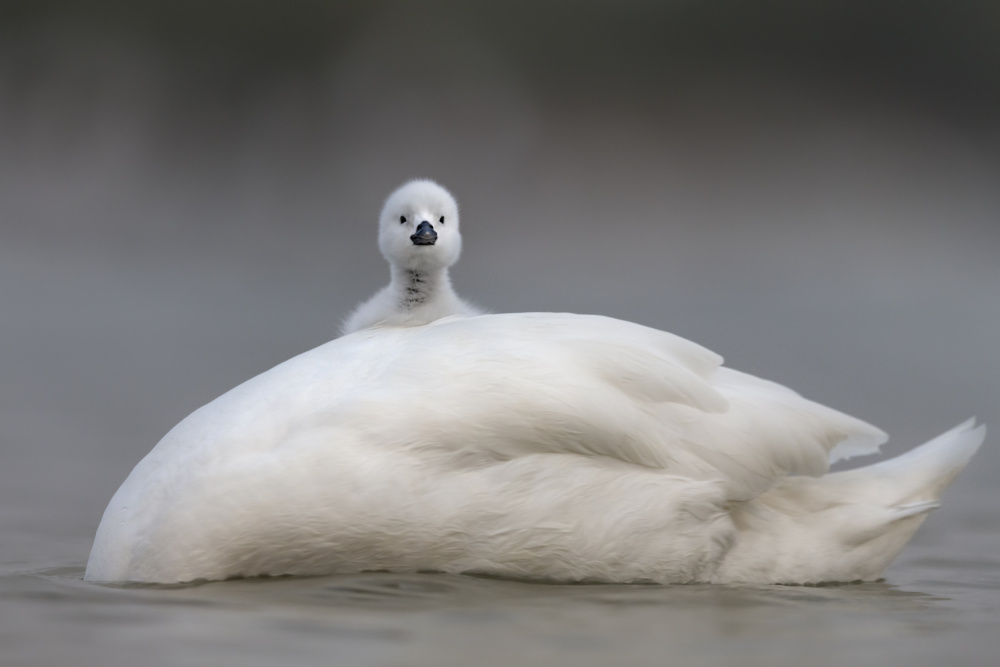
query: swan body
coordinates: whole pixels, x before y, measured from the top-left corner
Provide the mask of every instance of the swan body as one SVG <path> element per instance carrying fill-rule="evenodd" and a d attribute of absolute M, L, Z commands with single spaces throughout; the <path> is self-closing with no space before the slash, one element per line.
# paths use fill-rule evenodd
<path fill-rule="evenodd" d="M 418 326 L 451 315 L 477 315 L 483 312 L 458 296 L 451 285 L 448 269 L 458 260 L 461 250 L 461 239 L 457 204 L 451 194 L 437 183 L 427 180 L 414 180 L 400 187 L 387 198 L 379 219 L 379 248 L 391 267 L 391 283 L 355 309 L 342 325 L 342 334 L 376 326 Z"/>
<path fill-rule="evenodd" d="M 523 313 L 441 318 L 423 326 L 382 326 L 351 333 L 289 360 L 228 392 L 184 419 L 137 465 L 110 502 L 96 535 L 85 578 L 94 581 L 176 582 L 258 575 L 314 575 L 367 570 L 468 572 L 563 581 L 803 583 L 878 579 L 983 440 L 985 428 L 968 422 L 901 457 L 856 470 L 827 474 L 830 460 L 875 451 L 886 435 L 869 424 L 803 398 L 785 387 L 721 366 L 721 357 L 689 340 L 639 325 L 599 316 Z"/>

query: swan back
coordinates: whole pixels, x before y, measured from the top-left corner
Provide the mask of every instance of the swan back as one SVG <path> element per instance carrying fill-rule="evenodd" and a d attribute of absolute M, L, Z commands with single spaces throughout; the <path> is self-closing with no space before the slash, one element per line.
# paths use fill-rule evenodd
<path fill-rule="evenodd" d="M 426 326 L 362 330 L 300 355 L 228 392 L 179 423 L 132 472 L 108 507 L 96 538 L 87 577 L 96 580 L 174 581 L 258 574 L 315 574 L 375 567 L 464 571 L 482 568 L 538 576 L 694 581 L 708 578 L 734 532 L 725 511 L 728 503 L 756 498 L 788 475 L 819 475 L 826 471 L 830 451 L 843 439 L 866 440 L 871 450 L 885 437 L 877 428 L 807 400 L 784 387 L 720 367 L 721 358 L 704 347 L 670 334 L 606 317 L 531 313 L 444 318 Z M 629 540 L 628 564 L 615 560 Z M 619 538 L 607 532 L 628 525 Z"/>

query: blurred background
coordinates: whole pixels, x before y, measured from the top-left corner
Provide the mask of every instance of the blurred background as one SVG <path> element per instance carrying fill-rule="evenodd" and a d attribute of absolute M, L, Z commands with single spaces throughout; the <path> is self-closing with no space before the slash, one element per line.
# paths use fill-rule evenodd
<path fill-rule="evenodd" d="M 736 368 L 769 378 L 882 427 L 893 436 L 885 451 L 896 455 L 974 414 L 1000 429 L 1000 3 L 971 0 L 945 2 L 680 0 L 416 2 L 289 0 L 4 1 L 0 6 L 0 564 L 7 568 L 83 565 L 104 506 L 131 468 L 181 417 L 240 382 L 336 335 L 341 318 L 389 279 L 375 245 L 376 215 L 389 191 L 411 177 L 435 178 L 457 195 L 466 249 L 452 276 L 461 295 L 495 312 L 540 310 L 601 313 L 672 331 L 717 350 Z M 916 539 L 926 545 L 948 541 L 946 526 L 995 527 L 997 447 L 994 435 Z"/>

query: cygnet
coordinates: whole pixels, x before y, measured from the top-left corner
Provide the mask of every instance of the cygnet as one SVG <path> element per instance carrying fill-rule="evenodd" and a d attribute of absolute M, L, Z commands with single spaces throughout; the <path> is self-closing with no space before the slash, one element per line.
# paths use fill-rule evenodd
<path fill-rule="evenodd" d="M 391 279 L 389 284 L 355 309 L 342 326 L 342 333 L 347 334 L 363 329 L 381 326 L 419 326 L 450 316 L 470 316 L 482 314 L 481 310 L 458 296 L 452 287 L 448 270 L 459 259 L 462 243 L 457 202 L 446 189 L 431 180 L 412 180 L 394 191 L 385 202 L 379 220 L 379 248 L 390 265 Z"/>

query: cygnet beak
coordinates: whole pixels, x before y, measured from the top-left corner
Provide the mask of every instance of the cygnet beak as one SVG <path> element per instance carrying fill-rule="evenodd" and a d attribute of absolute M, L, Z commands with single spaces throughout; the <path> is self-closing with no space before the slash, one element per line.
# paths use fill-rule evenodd
<path fill-rule="evenodd" d="M 410 236 L 410 239 L 414 245 L 435 245 L 438 235 L 429 222 L 423 220 L 418 226 L 414 234 Z"/>

